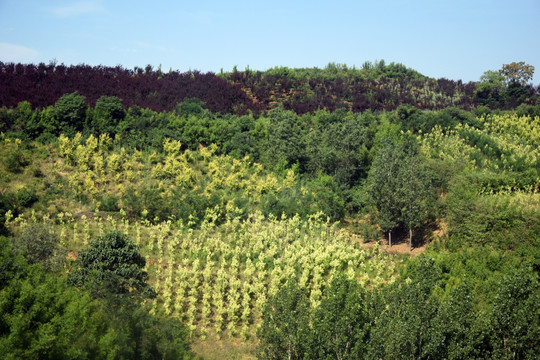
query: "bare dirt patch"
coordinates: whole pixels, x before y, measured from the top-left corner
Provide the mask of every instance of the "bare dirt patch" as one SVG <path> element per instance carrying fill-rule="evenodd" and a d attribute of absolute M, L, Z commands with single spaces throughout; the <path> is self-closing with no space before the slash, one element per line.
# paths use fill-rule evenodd
<path fill-rule="evenodd" d="M 382 237 L 376 241 L 366 242 L 364 240 L 361 236 L 354 234 L 350 234 L 351 240 L 358 242 L 362 246 L 369 248 L 373 248 L 377 243 L 379 249 L 383 249 L 389 253 L 394 254 L 407 254 L 411 256 L 417 256 L 424 252 L 426 246 L 424 242 L 415 246 L 414 245 L 411 251 L 409 248 L 409 241 L 408 237 L 398 237 L 393 234 L 392 241 L 392 246 L 389 246 L 388 239 Z"/>
<path fill-rule="evenodd" d="M 222 339 L 218 339 L 213 335 L 209 335 L 207 339 L 203 340 L 198 339 L 193 342 L 191 346 L 192 351 L 197 355 L 205 359 L 214 360 L 234 359 L 247 360 L 252 360 L 256 359 L 256 343 L 253 341 L 248 341 L 246 342 L 238 338 L 231 338 L 224 334 Z"/>
<path fill-rule="evenodd" d="M 344 222 L 348 225 L 341 230 L 346 232 L 351 240 L 357 242 L 363 247 L 371 248 L 377 244 L 382 249 L 392 254 L 405 254 L 413 257 L 422 254 L 425 250 L 430 239 L 443 238 L 447 236 L 447 224 L 443 221 L 438 221 L 435 223 L 427 225 L 413 234 L 413 244 L 412 251 L 409 247 L 409 233 L 396 231 L 392 232 L 392 246 L 389 246 L 387 237 L 381 237 L 374 241 L 367 241 L 360 235 L 353 232 L 355 225 L 369 221 L 369 214 L 365 218 L 356 220 L 348 219 Z"/>

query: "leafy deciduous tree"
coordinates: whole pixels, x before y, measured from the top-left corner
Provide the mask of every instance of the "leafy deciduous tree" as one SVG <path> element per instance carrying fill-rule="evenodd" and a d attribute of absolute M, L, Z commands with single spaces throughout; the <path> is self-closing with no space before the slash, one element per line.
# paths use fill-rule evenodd
<path fill-rule="evenodd" d="M 259 340 L 259 346 L 258 351 L 260 359 L 302 359 L 306 350 L 305 343 L 309 325 L 309 302 L 306 292 L 303 288 L 299 287 L 295 279 L 289 279 L 286 285 L 281 288 L 275 295 L 269 298 L 263 312 L 263 322 L 257 333 Z"/>
<path fill-rule="evenodd" d="M 122 104 L 122 100 L 114 96 L 101 96 L 97 101 L 94 110 L 94 119 L 93 126 L 98 134 L 104 133 L 108 133 L 112 135 L 116 134 L 116 128 L 120 121 L 124 120 L 126 113 Z"/>
<path fill-rule="evenodd" d="M 532 79 L 535 70 L 534 66 L 524 63 L 526 62 L 520 61 L 522 62 L 513 62 L 508 64 L 504 64 L 500 72 L 505 78 L 507 83 L 517 83 L 521 85 L 525 85 L 528 81 Z"/>
<path fill-rule="evenodd" d="M 427 185 L 426 173 L 418 152 L 418 146 L 415 138 L 409 132 L 398 138 L 386 137 L 382 139 L 368 176 L 370 198 L 378 211 L 377 217 L 382 230 L 389 233 L 389 245 L 391 245 L 391 231 L 400 225 L 405 225 L 409 229 L 410 241 L 410 247 L 412 247 L 412 229 L 419 226 L 423 222 L 425 214 L 425 197 Z"/>
<path fill-rule="evenodd" d="M 438 306 L 437 299 L 433 296 L 433 292 L 441 279 L 441 271 L 431 258 L 420 258 L 416 269 L 414 278 L 400 285 L 396 284 L 385 290 L 389 293 L 378 298 L 383 301 L 382 311 L 375 319 L 370 338 L 370 358 L 397 359 L 416 359 L 425 358 L 426 347 L 432 334 L 433 319 L 437 312 Z"/>
<path fill-rule="evenodd" d="M 368 176 L 369 192 L 370 198 L 377 209 L 377 218 L 382 231 L 388 233 L 388 237 L 389 245 L 392 246 L 391 235 L 392 230 L 398 226 L 401 207 L 399 205 L 396 191 L 398 188 L 397 178 L 398 174 L 399 159 L 395 151 L 395 147 L 391 138 L 386 138 L 374 159 L 373 163 Z"/>
<path fill-rule="evenodd" d="M 88 107 L 86 102 L 86 98 L 77 92 L 63 95 L 55 104 L 55 116 L 59 123 L 61 132 L 63 132 L 66 136 L 71 137 L 78 131 L 82 131 L 84 123 L 86 119 L 86 111 Z"/>
<path fill-rule="evenodd" d="M 491 316 L 492 324 L 492 344 L 495 358 L 508 359 L 534 359 L 540 352 L 540 309 L 538 305 L 540 301 L 540 288 L 537 275 L 525 267 L 505 277 L 501 283 L 500 289 L 495 299 Z"/>
<path fill-rule="evenodd" d="M 90 243 L 88 248 L 80 252 L 75 263 L 75 268 L 69 275 L 69 280 L 72 284 L 89 288 L 94 296 L 101 298 L 111 298 L 115 301 L 127 297 L 134 300 L 155 296 L 154 291 L 147 283 L 147 273 L 142 269 L 146 264 L 146 259 L 140 254 L 136 245 L 125 235 L 117 231 L 112 231 Z"/>
<path fill-rule="evenodd" d="M 425 168 L 418 154 L 418 146 L 415 139 L 407 135 L 404 139 L 404 158 L 401 159 L 398 180 L 401 185 L 398 196 L 403 202 L 403 206 L 401 210 L 401 219 L 403 223 L 409 230 L 409 247 L 412 251 L 412 244 L 413 228 L 419 227 L 425 219 L 426 205 L 426 196 L 428 184 L 426 172 Z"/>
<path fill-rule="evenodd" d="M 366 308 L 366 304 L 363 298 L 361 289 L 356 279 L 350 280 L 343 274 L 333 279 L 325 290 L 319 307 L 314 310 L 312 325 L 311 343 L 308 350 L 312 359 L 360 359 L 365 357 L 369 332 L 370 320 Z"/>
<path fill-rule="evenodd" d="M 285 111 L 281 106 L 272 110 L 268 113 L 270 120 L 268 127 L 268 140 L 266 147 L 265 160 L 272 168 L 281 163 L 287 166 L 291 166 L 297 162 L 302 162 L 304 157 L 304 141 L 301 127 L 298 121 L 297 115 L 291 111 Z"/>
<path fill-rule="evenodd" d="M 16 245 L 21 248 L 29 264 L 42 263 L 48 269 L 52 268 L 55 264 L 59 264 L 63 259 L 63 253 L 58 246 L 59 240 L 58 238 L 47 225 L 36 223 L 28 225 L 21 237 L 15 239 Z"/>

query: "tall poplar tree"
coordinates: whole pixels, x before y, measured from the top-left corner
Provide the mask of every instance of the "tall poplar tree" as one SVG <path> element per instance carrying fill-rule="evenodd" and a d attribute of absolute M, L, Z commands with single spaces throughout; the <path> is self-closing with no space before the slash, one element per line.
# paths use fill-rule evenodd
<path fill-rule="evenodd" d="M 368 178 L 368 190 L 372 203 L 377 209 L 377 217 L 379 225 L 384 232 L 388 232 L 389 245 L 391 246 L 391 232 L 401 225 L 409 229 L 409 245 L 412 249 L 412 237 L 413 229 L 421 225 L 425 217 L 425 197 L 428 186 L 426 172 L 420 157 L 417 142 L 412 134 L 407 133 L 397 137 L 383 137 L 380 141 Z"/>
<path fill-rule="evenodd" d="M 392 138 L 387 137 L 382 140 L 381 146 L 374 159 L 368 176 L 369 192 L 371 201 L 377 209 L 377 219 L 382 231 L 388 234 L 388 241 L 390 246 L 392 245 L 391 236 L 392 231 L 397 227 L 400 213 L 400 205 L 398 201 L 396 191 L 399 185 L 396 183 L 399 167 L 399 158 L 396 152 L 396 146 Z"/>

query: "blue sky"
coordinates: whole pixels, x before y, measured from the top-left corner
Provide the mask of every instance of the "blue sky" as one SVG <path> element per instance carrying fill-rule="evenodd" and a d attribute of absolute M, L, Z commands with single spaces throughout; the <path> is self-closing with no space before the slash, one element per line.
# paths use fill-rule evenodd
<path fill-rule="evenodd" d="M 387 62 L 398 62 L 432 77 L 476 82 L 485 70 L 499 70 L 506 62 L 523 61 L 536 67 L 534 83 L 540 83 L 540 0 L 514 0 L 510 1 L 488 0 L 416 1 L 396 0 L 270 1 L 220 1 L 200 0 L 182 1 L 22 0 L 0 0 L 0 61 L 29 63 L 48 62 L 54 59 L 61 63 L 115 66 L 121 65 L 127 68 L 162 65 L 164 70 L 230 71 L 236 65 L 240 69 L 264 70 L 276 66 L 324 68 L 330 61 L 360 67 L 364 62 L 383 59 Z"/>

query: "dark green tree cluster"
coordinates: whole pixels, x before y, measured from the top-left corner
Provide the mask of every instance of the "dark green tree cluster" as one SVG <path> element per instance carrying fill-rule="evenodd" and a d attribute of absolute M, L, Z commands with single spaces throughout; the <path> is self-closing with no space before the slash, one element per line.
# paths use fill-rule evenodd
<path fill-rule="evenodd" d="M 310 307 L 306 289 L 300 287 L 294 278 L 289 280 L 285 286 L 280 289 L 276 295 L 269 299 L 263 313 L 263 323 L 257 334 L 260 341 L 258 350 L 260 359 L 354 359 L 364 358 L 367 350 L 366 342 L 369 331 L 369 322 L 367 304 L 357 282 L 349 280 L 344 275 L 336 277 L 325 291 L 320 306 L 312 311 Z"/>
<path fill-rule="evenodd" d="M 360 288 L 356 280 L 350 280 L 343 276 L 335 278 L 325 290 L 319 307 L 310 309 L 306 290 L 298 286 L 292 278 L 274 297 L 270 298 L 263 314 L 263 324 L 258 333 L 260 340 L 259 359 L 411 359 L 535 359 L 540 349 L 540 313 L 536 304 L 540 299 L 540 286 L 537 273 L 532 272 L 527 266 L 514 268 L 496 282 L 489 299 L 484 306 L 478 299 L 480 295 L 475 284 L 466 278 L 453 284 L 449 277 L 452 272 L 447 261 L 443 268 L 431 258 L 423 257 L 412 263 L 402 280 L 384 287 L 367 291 Z M 479 286 L 486 286 L 489 280 Z"/>
<path fill-rule="evenodd" d="M 486 182 L 498 190 L 497 181 L 506 184 L 510 179 L 499 179 L 493 176 L 479 176 L 473 172 L 458 178 L 450 185 L 449 193 L 445 201 L 445 206 L 449 228 L 450 245 L 455 249 L 465 246 L 488 246 L 498 249 L 515 252 L 532 261 L 537 270 L 540 269 L 540 212 L 521 207 L 506 198 L 488 197 L 480 194 L 480 189 L 485 187 Z M 520 181 L 528 182 L 525 176 L 521 176 Z"/>
<path fill-rule="evenodd" d="M 55 253 L 59 250 L 57 240 L 46 233 L 47 228 L 36 225 L 26 231 L 22 238 L 0 238 L 0 347 L 4 359 L 168 359 L 193 358 L 186 340 L 187 332 L 177 320 L 151 315 L 136 299 L 148 296 L 150 290 L 144 280 L 144 259 L 130 241 L 121 233 L 110 233 L 90 244 L 89 248 L 80 252 L 74 268 L 67 277 L 61 267 L 45 266 L 55 262 L 62 262 L 64 258 L 55 258 Z"/>
<path fill-rule="evenodd" d="M 414 133 L 429 133 L 434 127 L 438 126 L 444 129 L 453 129 L 457 124 L 468 125 L 477 129 L 481 126 L 474 113 L 463 110 L 456 107 L 448 107 L 439 111 L 423 111 L 414 106 L 408 105 L 400 105 L 396 110 L 394 117 L 392 118 L 392 122 L 399 124 L 403 131 L 410 131 Z"/>
<path fill-rule="evenodd" d="M 129 299 L 130 303 L 139 301 L 142 299 L 155 296 L 153 291 L 146 282 L 148 274 L 143 270 L 147 260 L 140 254 L 136 245 L 127 238 L 127 236 L 117 231 L 113 231 L 97 239 L 90 244 L 89 248 L 79 254 L 74 264 L 74 268 L 69 275 L 69 282 L 73 285 L 89 289 L 92 295 L 97 298 L 107 298 L 111 297 L 113 301 Z"/>
<path fill-rule="evenodd" d="M 526 83 L 532 79 L 535 70 L 534 66 L 527 64 L 523 62 L 513 62 L 508 64 L 504 64 L 499 71 L 487 70 L 481 77 L 479 82 L 476 87 L 475 96 L 479 105 L 485 105 L 494 108 L 515 108 L 529 98 L 534 90 Z"/>
<path fill-rule="evenodd" d="M 11 191 L 4 191 L 0 192 L 0 235 L 8 235 L 8 230 L 5 225 L 6 215 L 10 211 L 12 216 L 17 216 L 27 209 L 32 207 L 38 200 L 38 196 L 35 189 L 32 187 L 23 187 L 15 192 Z"/>
<path fill-rule="evenodd" d="M 427 218 L 428 194 L 433 191 L 430 187 L 430 180 L 425 166 L 419 154 L 418 145 L 415 138 L 409 132 L 401 136 L 382 135 L 379 142 L 374 160 L 368 176 L 368 192 L 370 196 L 370 201 L 376 208 L 378 222 L 383 232 L 388 233 L 388 243 L 392 245 L 391 232 L 400 227 L 407 229 L 409 233 L 409 245 L 412 249 L 412 241 L 413 229 L 420 227 Z"/>

